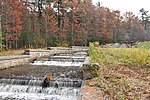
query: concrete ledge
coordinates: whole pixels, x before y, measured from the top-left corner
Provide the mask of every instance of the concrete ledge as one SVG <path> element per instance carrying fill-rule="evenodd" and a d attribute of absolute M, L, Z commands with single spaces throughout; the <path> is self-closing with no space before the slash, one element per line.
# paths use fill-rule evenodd
<path fill-rule="evenodd" d="M 28 55 L 21 55 L 19 56 L 0 56 L 0 61 L 7 60 L 20 59 L 26 58 L 30 58 L 30 56 Z"/>
<path fill-rule="evenodd" d="M 4 59 L 0 61 L 0 69 L 5 69 L 10 67 L 19 65 L 24 64 L 28 62 L 29 62 L 30 57 L 20 57 L 22 56 L 15 58 Z"/>
<path fill-rule="evenodd" d="M 35 58 L 46 57 L 57 54 L 62 53 L 67 53 L 71 51 L 69 50 L 25 50 L 25 53 L 23 53 L 31 56 L 30 58 L 33 58 L 31 59 Z"/>
<path fill-rule="evenodd" d="M 24 50 L 24 54 L 27 55 L 29 55 L 33 53 L 39 53 L 46 52 L 50 52 L 50 50 L 46 50 L 34 49 L 27 49 L 29 50 Z"/>
<path fill-rule="evenodd" d="M 89 47 L 81 46 L 72 46 L 71 48 L 83 49 L 89 49 Z"/>
<path fill-rule="evenodd" d="M 51 50 L 71 50 L 71 48 L 61 47 L 49 47 L 46 49 Z"/>

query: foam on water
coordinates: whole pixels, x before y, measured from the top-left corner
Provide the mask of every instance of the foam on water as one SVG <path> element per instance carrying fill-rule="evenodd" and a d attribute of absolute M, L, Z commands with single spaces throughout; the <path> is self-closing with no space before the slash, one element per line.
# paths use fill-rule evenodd
<path fill-rule="evenodd" d="M 70 96 L 66 96 L 54 95 L 48 95 L 37 93 L 20 93 L 6 92 L 0 92 L 0 100 L 4 99 L 7 100 L 77 100 L 77 97 Z"/>
<path fill-rule="evenodd" d="M 83 64 L 86 57 L 87 56 L 51 56 L 51 57 L 44 59 L 38 59 L 33 62 L 32 65 L 42 65 L 57 66 L 71 66 L 69 67 L 74 66 L 79 66 Z"/>
<path fill-rule="evenodd" d="M 80 89 L 78 88 L 57 88 L 51 87 L 42 89 L 42 87 L 36 86 L 30 86 L 14 85 L 8 85 L 0 84 L 0 100 L 2 99 L 15 100 L 44 100 L 42 99 L 51 100 L 77 100 L 79 93 Z"/>
<path fill-rule="evenodd" d="M 42 65 L 55 66 L 79 66 L 84 63 L 82 62 L 66 62 L 52 61 L 33 61 L 35 62 L 31 64 L 34 65 Z"/>

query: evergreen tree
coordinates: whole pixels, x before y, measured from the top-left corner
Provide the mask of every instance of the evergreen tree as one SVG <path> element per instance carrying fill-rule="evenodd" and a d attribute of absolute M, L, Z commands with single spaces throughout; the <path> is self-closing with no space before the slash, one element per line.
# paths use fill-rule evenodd
<path fill-rule="evenodd" d="M 145 31 L 147 28 L 147 24 L 150 23 L 150 16 L 148 14 L 149 11 L 144 10 L 144 8 L 140 9 L 140 11 L 142 20 L 142 24 L 143 24 Z"/>

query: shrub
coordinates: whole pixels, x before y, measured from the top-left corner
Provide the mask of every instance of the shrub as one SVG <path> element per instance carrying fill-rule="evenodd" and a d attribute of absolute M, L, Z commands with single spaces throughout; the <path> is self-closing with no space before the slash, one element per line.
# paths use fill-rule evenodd
<path fill-rule="evenodd" d="M 50 38 L 47 42 L 47 45 L 50 46 L 55 47 L 59 45 L 60 44 L 60 40 L 56 37 L 54 37 Z"/>
<path fill-rule="evenodd" d="M 63 47 L 69 47 L 69 43 L 67 41 L 63 41 L 61 42 L 56 46 Z"/>
<path fill-rule="evenodd" d="M 99 42 L 94 42 L 94 46 L 97 47 L 99 47 Z"/>
<path fill-rule="evenodd" d="M 38 37 L 37 35 L 36 40 L 36 47 L 45 47 L 46 43 L 45 39 L 41 37 Z"/>

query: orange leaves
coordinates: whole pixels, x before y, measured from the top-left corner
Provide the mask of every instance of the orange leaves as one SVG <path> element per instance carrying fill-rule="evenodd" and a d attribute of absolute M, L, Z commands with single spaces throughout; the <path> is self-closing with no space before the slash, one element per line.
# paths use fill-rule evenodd
<path fill-rule="evenodd" d="M 78 3 L 78 0 L 73 0 L 74 3 Z"/>
<path fill-rule="evenodd" d="M 15 26 L 11 28 L 12 31 L 16 33 L 18 33 L 19 31 L 19 34 L 22 28 L 22 26 L 18 26 L 20 25 L 16 26 Z"/>
<path fill-rule="evenodd" d="M 22 28 L 22 24 L 21 26 L 22 22 L 21 19 L 22 15 L 23 15 L 21 10 L 22 10 L 23 7 L 22 7 L 21 3 L 17 0 L 12 0 L 11 2 L 10 0 L 10 5 L 12 8 L 13 9 L 10 14 L 12 18 L 11 23 L 13 23 L 13 27 L 12 25 L 10 29 L 14 32 L 17 33 L 21 33 L 20 32 Z"/>
<path fill-rule="evenodd" d="M 22 28 L 22 19 L 23 13 L 22 15 L 23 6 L 19 0 L 6 0 L 8 1 L 3 1 L 4 5 L 3 4 L 2 10 L 3 14 L 7 15 L 4 17 L 5 23 L 3 23 L 4 29 L 2 30 L 5 30 L 5 36 L 4 34 L 6 44 L 9 43 L 15 44 L 16 46 L 15 48 L 17 48 L 17 41 L 20 39 L 20 35 Z"/>
<path fill-rule="evenodd" d="M 10 15 L 12 16 L 19 17 L 23 16 L 23 15 L 21 11 L 20 11 L 15 10 L 11 11 Z"/>

